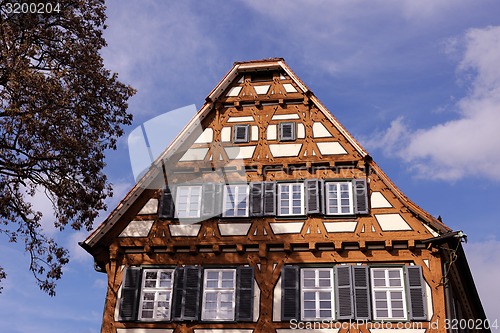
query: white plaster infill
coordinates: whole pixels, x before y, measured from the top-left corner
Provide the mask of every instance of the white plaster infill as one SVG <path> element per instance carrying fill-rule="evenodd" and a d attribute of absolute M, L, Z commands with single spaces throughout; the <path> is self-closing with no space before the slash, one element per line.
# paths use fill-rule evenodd
<path fill-rule="evenodd" d="M 256 146 L 243 146 L 241 147 L 226 147 L 224 148 L 227 155 L 230 160 L 237 159 L 245 159 L 252 158 L 253 154 L 255 150 Z"/>
<path fill-rule="evenodd" d="M 289 83 L 284 83 L 283 86 L 286 92 L 288 93 L 292 93 L 297 92 L 297 91 L 293 85 Z"/>
<path fill-rule="evenodd" d="M 358 223 L 355 221 L 347 221 L 345 222 L 324 222 L 325 229 L 329 232 L 333 233 L 338 232 L 354 232 Z"/>
<path fill-rule="evenodd" d="M 185 153 L 179 161 L 197 161 L 204 160 L 205 157 L 209 149 L 210 148 L 189 148 Z"/>
<path fill-rule="evenodd" d="M 226 224 L 218 224 L 219 230 L 221 236 L 242 236 L 247 235 L 248 231 L 251 227 L 251 223 L 228 223 Z"/>
<path fill-rule="evenodd" d="M 298 156 L 299 153 L 302 146 L 302 144 L 270 144 L 269 147 L 271 152 L 274 157 L 283 157 Z"/>
<path fill-rule="evenodd" d="M 347 152 L 339 142 L 333 141 L 335 142 L 318 142 L 316 143 L 322 155 L 336 155 L 347 154 Z"/>
<path fill-rule="evenodd" d="M 194 329 L 194 333 L 252 333 L 253 331 L 253 329 Z"/>
<path fill-rule="evenodd" d="M 274 234 L 287 234 L 300 233 L 304 224 L 303 222 L 272 222 L 270 223 L 271 229 L 272 229 Z"/>
<path fill-rule="evenodd" d="M 332 137 L 332 135 L 328 130 L 322 123 L 318 122 L 314 122 L 313 125 L 312 130 L 313 128 L 313 137 L 315 138 Z"/>
<path fill-rule="evenodd" d="M 413 229 L 410 226 L 403 218 L 400 214 L 375 214 L 375 217 L 380 226 L 383 231 L 408 231 Z"/>
<path fill-rule="evenodd" d="M 295 113 L 291 114 L 285 114 L 273 115 L 272 120 L 285 120 L 300 119 L 299 115 Z"/>
<path fill-rule="evenodd" d="M 371 208 L 389 208 L 393 207 L 381 192 L 373 192 L 371 195 Z"/>
<path fill-rule="evenodd" d="M 143 206 L 143 208 L 139 211 L 138 215 L 147 215 L 156 214 L 158 210 L 158 199 L 152 198 Z"/>
<path fill-rule="evenodd" d="M 237 122 L 253 122 L 254 120 L 255 119 L 251 116 L 242 116 L 240 117 L 230 117 L 227 121 L 228 123 Z"/>
<path fill-rule="evenodd" d="M 211 143 L 213 140 L 213 132 L 212 128 L 206 128 L 200 135 L 194 143 Z"/>
<path fill-rule="evenodd" d="M 197 236 L 201 227 L 201 225 L 191 224 L 181 224 L 179 225 L 170 225 L 168 226 L 170 231 L 171 236 L 182 237 L 193 237 Z"/>
<path fill-rule="evenodd" d="M 120 233 L 119 237 L 147 237 L 153 225 L 154 221 L 152 220 L 138 221 L 140 220 L 132 220 L 134 221 L 130 221 L 123 231 Z"/>

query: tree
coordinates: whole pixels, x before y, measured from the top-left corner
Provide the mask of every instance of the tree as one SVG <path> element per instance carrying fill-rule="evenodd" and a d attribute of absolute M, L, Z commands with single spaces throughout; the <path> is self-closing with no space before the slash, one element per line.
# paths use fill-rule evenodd
<path fill-rule="evenodd" d="M 90 231 L 99 211 L 106 208 L 103 200 L 112 195 L 111 185 L 103 172 L 105 149 L 116 149 L 117 138 L 123 135 L 123 125 L 130 125 L 132 117 L 127 111 L 127 101 L 135 93 L 134 89 L 118 81 L 117 75 L 106 69 L 99 51 L 107 45 L 103 35 L 106 20 L 104 0 L 60 0 L 52 2 L 40 1 L 36 8 L 39 13 L 32 13 L 35 7 L 16 7 L 16 1 L 0 1 L 0 234 L 10 242 L 22 243 L 31 259 L 30 268 L 39 287 L 50 295 L 55 295 L 56 280 L 62 277 L 62 268 L 69 260 L 68 251 L 43 232 L 41 225 L 42 214 L 29 203 L 36 191 L 43 191 L 51 201 L 54 214 L 54 225 L 62 231 L 67 225 L 76 230 L 83 228 Z M 0 280 L 6 276 L 4 270 L 0 267 Z"/>

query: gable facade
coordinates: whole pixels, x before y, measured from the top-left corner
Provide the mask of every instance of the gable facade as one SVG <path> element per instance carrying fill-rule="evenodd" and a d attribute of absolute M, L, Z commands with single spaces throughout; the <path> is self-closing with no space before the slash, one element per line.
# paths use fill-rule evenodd
<path fill-rule="evenodd" d="M 245 332 L 268 332 L 287 333 L 299 328 L 318 329 L 322 332 L 393 332 L 402 328 L 417 332 L 445 332 L 450 297 L 443 275 L 447 242 L 434 246 L 433 240 L 450 234 L 451 230 L 405 197 L 363 149 L 280 58 L 236 64 L 209 95 L 204 106 L 105 221 L 82 244 L 95 258 L 97 270 L 107 273 L 109 284 L 101 332 L 139 333 L 166 332 L 222 333 Z M 471 297 L 455 295 L 463 318 L 476 318 L 481 314 Z M 453 284 L 462 285 L 460 279 Z"/>

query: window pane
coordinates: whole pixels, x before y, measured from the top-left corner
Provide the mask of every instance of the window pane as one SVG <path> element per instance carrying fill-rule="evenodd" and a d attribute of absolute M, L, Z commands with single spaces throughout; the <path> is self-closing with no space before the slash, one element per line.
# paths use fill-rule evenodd
<path fill-rule="evenodd" d="M 142 287 L 143 288 L 141 296 L 139 319 L 146 320 L 161 320 L 170 319 L 170 310 L 171 294 L 173 270 L 164 270 L 166 269 L 158 270 L 149 269 L 144 270 Z"/>
<path fill-rule="evenodd" d="M 331 310 L 320 310 L 320 318 L 327 318 L 331 317 Z"/>
<path fill-rule="evenodd" d="M 332 318 L 333 308 L 333 269 L 329 268 L 305 268 L 301 270 L 302 287 L 302 291 L 301 295 L 302 299 L 302 320 Z"/>
<path fill-rule="evenodd" d="M 304 299 L 306 302 L 309 301 L 314 301 L 315 299 L 315 293 L 313 292 L 304 292 Z M 313 303 L 314 305 L 314 302 Z"/>
<path fill-rule="evenodd" d="M 377 309 L 376 313 L 378 318 L 388 318 L 388 310 L 383 310 Z"/>
<path fill-rule="evenodd" d="M 235 276 L 235 270 L 226 270 L 208 269 L 205 270 L 204 293 L 204 297 L 202 307 L 202 320 L 234 320 Z"/>
<path fill-rule="evenodd" d="M 375 310 L 375 319 L 406 319 L 406 307 L 404 290 L 402 278 L 402 268 L 377 268 L 371 270 L 372 275 L 373 303 Z"/>
<path fill-rule="evenodd" d="M 152 319 L 153 317 L 153 311 L 142 311 L 141 316 L 144 319 Z"/>

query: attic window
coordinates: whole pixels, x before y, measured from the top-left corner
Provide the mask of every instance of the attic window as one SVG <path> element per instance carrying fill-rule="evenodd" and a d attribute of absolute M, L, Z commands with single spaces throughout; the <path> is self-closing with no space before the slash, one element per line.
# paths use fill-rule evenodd
<path fill-rule="evenodd" d="M 250 78 L 251 78 L 251 82 L 256 82 L 273 81 L 273 76 L 274 72 L 270 71 L 263 71 L 261 72 L 257 72 L 251 73 Z"/>
<path fill-rule="evenodd" d="M 236 143 L 245 143 L 249 142 L 249 125 L 235 125 L 234 127 L 233 138 L 233 142 Z"/>
<path fill-rule="evenodd" d="M 288 122 L 284 123 L 280 123 L 279 131 L 280 129 L 279 137 L 280 141 L 294 141 L 296 138 L 296 132 L 295 123 L 291 122 Z"/>

